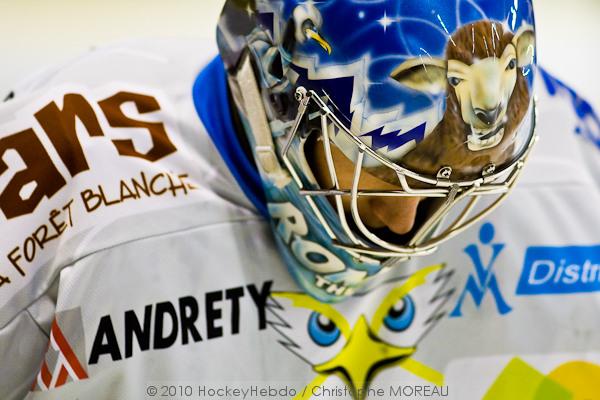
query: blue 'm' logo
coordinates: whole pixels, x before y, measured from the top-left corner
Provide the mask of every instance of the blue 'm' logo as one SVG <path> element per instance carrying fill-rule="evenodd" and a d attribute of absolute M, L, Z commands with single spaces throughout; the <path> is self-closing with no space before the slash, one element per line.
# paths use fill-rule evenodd
<path fill-rule="evenodd" d="M 475 275 L 469 275 L 466 285 L 459 298 L 456 306 L 450 314 L 450 317 L 458 317 L 462 316 L 462 306 L 467 294 L 470 294 L 474 301 L 477 308 L 481 306 L 486 293 L 489 291 L 494 298 L 498 312 L 502 315 L 509 313 L 512 309 L 505 301 L 501 293 L 493 268 L 498 256 L 506 245 L 502 243 L 492 243 L 495 235 L 494 225 L 487 223 L 482 226 L 480 231 L 479 238 L 482 244 L 486 246 L 491 246 L 493 252 L 491 258 L 486 264 L 482 261 L 478 245 L 472 244 L 466 247 L 464 251 L 471 259 L 475 268 Z"/>
<path fill-rule="evenodd" d="M 520 295 L 563 294 L 593 292 L 600 291 L 600 245 L 593 246 L 545 247 L 530 247 L 527 251 L 523 268 L 516 293 Z"/>

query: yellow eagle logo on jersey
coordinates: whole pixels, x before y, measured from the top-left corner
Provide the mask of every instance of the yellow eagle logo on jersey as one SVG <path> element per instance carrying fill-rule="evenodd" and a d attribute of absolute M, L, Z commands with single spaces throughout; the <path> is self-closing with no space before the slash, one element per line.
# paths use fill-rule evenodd
<path fill-rule="evenodd" d="M 353 395 L 360 398 L 360 393 L 364 393 L 379 372 L 391 368 L 401 368 L 435 385 L 442 386 L 445 379 L 442 374 L 413 358 L 419 342 L 445 314 L 442 308 L 454 290 L 445 288 L 452 273 L 445 270 L 444 265 L 435 265 L 423 269 L 409 276 L 394 279 L 377 285 L 375 289 L 355 295 L 343 302 L 335 305 L 323 303 L 303 293 L 272 292 L 273 304 L 268 308 L 276 320 L 270 321 L 270 325 L 282 336 L 281 344 L 311 365 L 317 375 L 307 388 L 321 385 L 330 375 L 336 375 L 344 381 Z"/>

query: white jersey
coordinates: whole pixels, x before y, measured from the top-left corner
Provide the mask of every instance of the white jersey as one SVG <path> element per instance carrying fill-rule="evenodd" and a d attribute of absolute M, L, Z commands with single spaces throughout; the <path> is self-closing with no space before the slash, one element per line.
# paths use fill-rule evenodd
<path fill-rule="evenodd" d="M 548 75 L 538 83 L 538 130 L 541 138 L 517 188 L 495 214 L 433 253 L 386 272 L 370 292 L 334 305 L 319 303 L 299 291 L 276 249 L 268 221 L 262 218 L 237 185 L 195 112 L 191 94 L 193 79 L 216 54 L 214 46 L 157 40 L 150 45 L 133 44 L 97 50 L 62 67 L 49 70 L 15 90 L 14 97 L 0 106 L 0 399 L 178 399 L 351 398 L 350 389 L 363 386 L 366 398 L 494 399 L 600 398 L 600 174 L 598 122 L 565 87 Z M 415 349 L 402 344 L 419 342 Z"/>

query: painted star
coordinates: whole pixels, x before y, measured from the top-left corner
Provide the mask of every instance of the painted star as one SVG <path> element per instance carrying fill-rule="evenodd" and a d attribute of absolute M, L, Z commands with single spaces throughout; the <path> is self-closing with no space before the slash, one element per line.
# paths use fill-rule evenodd
<path fill-rule="evenodd" d="M 384 33 L 387 32 L 387 29 L 394 21 L 395 20 L 388 17 L 387 12 L 384 12 L 384 16 L 380 19 L 378 21 L 382 26 L 384 29 Z"/>

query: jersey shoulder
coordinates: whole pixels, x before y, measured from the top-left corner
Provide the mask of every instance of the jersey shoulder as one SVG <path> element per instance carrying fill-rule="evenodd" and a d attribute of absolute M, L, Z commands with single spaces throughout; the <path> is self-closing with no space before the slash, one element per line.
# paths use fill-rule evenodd
<path fill-rule="evenodd" d="M 566 83 L 543 68 L 539 68 L 539 72 L 540 80 L 538 84 L 538 92 L 543 101 L 549 103 L 553 101 L 565 108 L 563 114 L 575 120 L 571 132 L 588 142 L 589 145 L 595 147 L 600 150 L 600 119 L 596 113 L 593 106 Z"/>
<path fill-rule="evenodd" d="M 0 328 L 25 307 L 45 292 L 62 269 L 95 252 L 137 240 L 201 227 L 260 218 L 239 188 L 214 146 L 194 108 L 192 96 L 192 86 L 197 75 L 216 53 L 214 45 L 205 46 L 190 42 L 156 41 L 149 44 L 138 43 L 99 49 L 59 67 L 52 68 L 16 87 L 14 98 L 0 104 L 0 246 L 0 256 L 6 261 L 0 264 Z"/>
<path fill-rule="evenodd" d="M 113 82 L 170 88 L 171 92 L 181 89 L 189 90 L 189 86 L 197 73 L 217 52 L 216 46 L 210 41 L 205 41 L 174 39 L 156 39 L 151 41 L 145 40 L 134 40 L 96 48 L 60 64 L 46 67 L 31 75 L 26 79 L 17 83 L 11 92 L 10 97 L 17 99 L 27 95 L 65 85 L 79 85 L 89 87 L 97 87 Z"/>
<path fill-rule="evenodd" d="M 600 179 L 597 172 L 600 168 L 600 120 L 591 104 L 580 96 L 577 92 L 562 81 L 543 68 L 539 68 L 536 83 L 536 97 L 537 119 L 536 130 L 540 139 L 527 165 L 523 185 L 530 183 L 555 185 L 566 184 L 580 184 L 587 185 L 597 192 L 600 188 Z"/>

